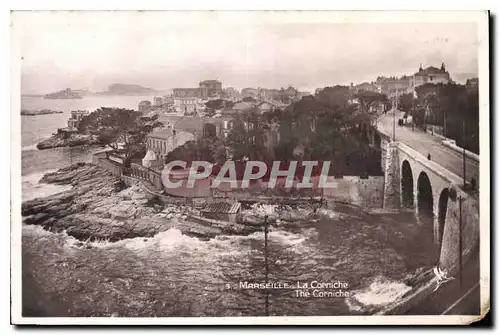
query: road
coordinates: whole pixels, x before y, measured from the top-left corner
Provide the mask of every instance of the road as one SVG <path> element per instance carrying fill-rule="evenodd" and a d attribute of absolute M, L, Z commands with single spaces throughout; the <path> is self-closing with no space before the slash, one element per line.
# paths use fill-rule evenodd
<path fill-rule="evenodd" d="M 463 179 L 463 154 L 445 146 L 442 143 L 442 139 L 416 128 L 413 131 L 411 126 L 398 126 L 397 122 L 400 117 L 401 119 L 404 113 L 396 113 L 396 121 L 395 134 L 396 140 L 401 142 L 416 150 L 426 157 L 430 152 L 431 160 L 445 168 Z M 393 136 L 393 120 L 394 116 L 393 111 L 389 111 L 378 119 L 377 124 L 377 129 L 382 133 L 391 137 Z M 466 179 L 469 184 L 474 177 L 479 187 L 479 162 L 466 156 Z"/>

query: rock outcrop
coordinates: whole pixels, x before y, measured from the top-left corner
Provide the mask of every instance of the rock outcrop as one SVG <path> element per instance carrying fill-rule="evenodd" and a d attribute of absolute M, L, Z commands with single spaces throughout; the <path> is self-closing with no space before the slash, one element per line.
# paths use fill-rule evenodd
<path fill-rule="evenodd" d="M 71 134 L 66 138 L 59 135 L 54 135 L 51 137 L 38 143 L 36 147 L 40 150 L 48 149 L 58 147 L 70 147 L 84 145 L 96 145 L 101 143 L 97 136 L 84 134 Z"/>
<path fill-rule="evenodd" d="M 61 114 L 64 112 L 57 110 L 46 109 L 38 110 L 33 110 L 21 109 L 21 115 L 30 116 L 42 115 L 51 114 Z"/>
<path fill-rule="evenodd" d="M 68 235 L 72 236 L 82 241 L 91 240 L 101 240 L 116 241 L 127 238 L 144 237 L 152 237 L 158 233 L 175 227 L 186 235 L 206 239 L 222 234 L 248 234 L 257 230 L 255 228 L 241 224 L 221 222 L 217 226 L 202 220 L 190 220 L 191 217 L 196 217 L 200 214 L 195 208 L 188 206 L 168 204 L 162 205 L 148 199 L 140 186 L 126 187 L 122 181 L 103 168 L 90 164 L 78 163 L 45 175 L 40 182 L 51 183 L 63 185 L 73 185 L 72 189 L 44 198 L 38 198 L 23 203 L 22 207 L 23 223 L 28 224 L 35 224 L 55 232 L 66 231 Z"/>

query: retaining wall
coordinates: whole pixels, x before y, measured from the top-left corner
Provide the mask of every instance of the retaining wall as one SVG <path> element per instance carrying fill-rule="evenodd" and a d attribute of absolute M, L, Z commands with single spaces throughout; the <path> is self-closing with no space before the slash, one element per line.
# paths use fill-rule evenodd
<path fill-rule="evenodd" d="M 384 176 L 371 176 L 365 179 L 357 176 L 345 176 L 342 178 L 336 178 L 329 176 L 326 181 L 335 185 L 333 188 L 323 188 L 323 197 L 328 200 L 332 200 L 347 203 L 365 208 L 382 208 L 384 196 Z"/>

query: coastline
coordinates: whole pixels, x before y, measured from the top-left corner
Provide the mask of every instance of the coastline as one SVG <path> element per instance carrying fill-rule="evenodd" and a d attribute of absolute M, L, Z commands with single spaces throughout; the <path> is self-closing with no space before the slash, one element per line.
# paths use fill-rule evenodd
<path fill-rule="evenodd" d="M 53 172 L 45 173 L 39 183 L 71 188 L 55 194 L 22 202 L 23 224 L 37 226 L 53 233 L 63 233 L 75 239 L 75 245 L 85 248 L 99 242 L 112 243 L 124 240 L 131 241 L 137 238 L 151 238 L 176 230 L 188 238 L 195 238 L 201 241 L 207 241 L 218 237 L 225 238 L 231 235 L 248 236 L 262 231 L 262 226 L 201 219 L 196 205 L 160 204 L 150 200 L 138 184 L 127 188 L 120 179 L 105 169 L 89 163 L 76 163 Z M 363 303 L 361 297 L 368 297 L 372 295 L 389 294 L 388 299 L 396 299 L 395 304 L 402 303 L 430 279 L 425 273 L 417 271 L 408 274 L 399 281 L 377 278 L 371 286 L 353 291 L 353 296 L 348 298 L 345 302 L 353 314 L 373 312 L 384 313 L 384 309 L 394 304 L 372 305 Z M 289 219 L 289 228 L 296 228 L 302 218 Z M 281 228 L 288 223 L 279 222 L 269 225 L 274 228 Z M 329 216 L 327 212 L 319 211 L 320 216 Z M 254 210 L 254 215 L 265 209 Z M 291 210 L 284 213 L 290 216 Z M 282 218 L 280 213 L 277 217 Z"/>
<path fill-rule="evenodd" d="M 138 186 L 127 187 L 120 179 L 101 167 L 86 163 L 77 163 L 54 172 L 45 174 L 39 182 L 57 185 L 71 185 L 71 189 L 42 198 L 37 198 L 23 202 L 22 207 L 23 222 L 29 225 L 34 224 L 54 232 L 66 231 L 67 234 L 81 241 L 92 240 L 98 240 L 117 241 L 128 238 L 143 237 L 151 237 L 159 233 L 176 227 L 185 235 L 205 239 L 224 234 L 228 235 L 241 234 L 247 235 L 259 229 L 255 227 L 240 224 L 222 223 L 214 225 L 198 220 L 194 221 L 188 220 L 188 216 L 196 217 L 200 212 L 191 206 L 177 205 L 161 205 L 148 199 L 146 193 Z"/>
<path fill-rule="evenodd" d="M 66 138 L 58 134 L 53 134 L 50 138 L 40 141 L 36 146 L 37 150 L 42 150 L 60 147 L 70 147 L 86 145 L 97 145 L 102 144 L 98 137 L 93 135 L 81 134 L 71 134 Z"/>

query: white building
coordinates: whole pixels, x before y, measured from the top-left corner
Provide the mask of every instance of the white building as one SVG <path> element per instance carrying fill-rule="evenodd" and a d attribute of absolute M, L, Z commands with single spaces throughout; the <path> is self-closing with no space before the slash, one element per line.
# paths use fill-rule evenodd
<path fill-rule="evenodd" d="M 443 62 L 440 69 L 430 66 L 424 69 L 420 65 L 419 71 L 414 74 L 411 80 L 411 87 L 414 88 L 428 83 L 435 84 L 441 84 L 439 83 L 447 84 L 450 80 L 450 75 L 448 71 L 446 71 L 445 65 Z"/>
<path fill-rule="evenodd" d="M 86 116 L 90 114 L 90 111 L 86 110 L 77 110 L 75 111 L 71 111 L 70 114 L 71 115 L 67 122 L 68 128 L 70 129 L 74 129 L 78 128 L 78 126 L 81 120 Z"/>
<path fill-rule="evenodd" d="M 181 113 L 188 114 L 193 114 L 198 111 L 200 104 L 200 99 L 196 97 L 175 97 L 174 100 L 174 107 L 176 111 Z"/>
<path fill-rule="evenodd" d="M 154 106 L 159 106 L 163 105 L 163 97 L 159 96 L 158 97 L 154 97 Z"/>
<path fill-rule="evenodd" d="M 171 128 L 163 128 L 154 131 L 148 135 L 146 146 L 148 151 L 142 161 L 143 166 L 150 168 L 156 168 L 160 169 L 164 166 L 165 159 L 170 152 L 176 148 L 186 143 L 186 142 L 194 140 L 194 135 L 191 133 L 183 131 L 177 131 Z"/>

